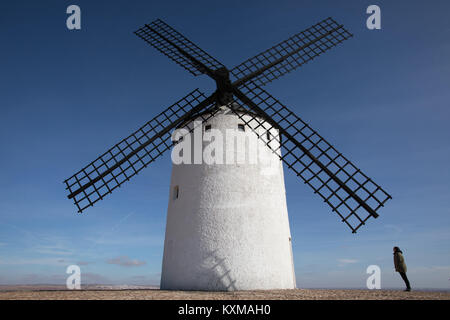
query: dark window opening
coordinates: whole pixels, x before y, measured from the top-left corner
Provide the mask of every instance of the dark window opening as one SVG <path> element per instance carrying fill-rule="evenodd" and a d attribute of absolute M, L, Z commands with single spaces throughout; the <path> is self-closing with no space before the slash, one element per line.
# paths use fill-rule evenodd
<path fill-rule="evenodd" d="M 211 130 L 211 125 L 206 125 L 205 128 L 205 132 Z"/>
<path fill-rule="evenodd" d="M 173 145 L 175 145 L 183 141 L 183 136 L 181 137 L 177 140 L 175 140 L 173 141 Z"/>
<path fill-rule="evenodd" d="M 270 131 L 267 131 L 266 134 L 267 141 L 270 141 L 271 139 L 271 135 Z"/>
<path fill-rule="evenodd" d="M 240 131 L 244 132 L 245 130 L 245 125 L 243 124 L 238 124 L 238 131 Z"/>
<path fill-rule="evenodd" d="M 179 198 L 179 186 L 175 186 L 173 192 L 173 199 L 175 200 Z"/>

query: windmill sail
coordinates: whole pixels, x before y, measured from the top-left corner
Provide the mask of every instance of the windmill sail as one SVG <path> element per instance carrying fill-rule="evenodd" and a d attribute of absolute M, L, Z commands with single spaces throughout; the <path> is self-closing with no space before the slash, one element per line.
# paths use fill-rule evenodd
<path fill-rule="evenodd" d="M 251 82 L 242 87 L 245 93 L 235 90 L 236 95 L 247 108 L 261 116 L 261 120 L 253 116 L 249 120 L 238 114 L 248 127 L 254 130 L 263 125 L 264 119 L 280 132 L 283 138 L 280 146 L 282 153 L 274 150 L 285 164 L 323 199 L 351 230 L 354 234 L 358 228 L 365 224 L 369 217 L 378 217 L 377 210 L 381 208 L 391 196 L 338 151 L 316 131 L 266 91 Z M 270 139 L 265 143 L 271 148 Z"/>
<path fill-rule="evenodd" d="M 79 213 L 103 198 L 132 177 L 160 156 L 172 146 L 171 139 L 171 131 L 186 119 L 210 107 L 215 100 L 214 94 L 207 99 L 200 91 L 196 89 L 162 112 L 129 136 L 121 141 L 69 178 L 64 181 L 69 192 L 68 198 L 73 199 Z"/>
<path fill-rule="evenodd" d="M 231 74 L 237 79 L 233 84 L 237 86 L 251 80 L 257 85 L 262 86 L 280 77 L 285 74 L 294 70 L 315 58 L 331 48 L 348 39 L 353 36 L 345 28 L 330 17 L 320 22 L 280 43 L 249 59 L 240 64 L 231 70 Z"/>
<path fill-rule="evenodd" d="M 214 70 L 225 67 L 222 64 L 174 29 L 161 20 L 157 19 L 151 23 L 142 27 L 136 31 L 134 33 L 173 61 L 187 70 L 195 76 L 207 73 L 208 70 Z"/>

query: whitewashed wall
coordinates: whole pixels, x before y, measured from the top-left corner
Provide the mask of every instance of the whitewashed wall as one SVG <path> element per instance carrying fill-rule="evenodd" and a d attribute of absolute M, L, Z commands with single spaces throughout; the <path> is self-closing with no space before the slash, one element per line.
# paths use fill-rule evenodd
<path fill-rule="evenodd" d="M 290 289 L 295 287 L 295 279 L 282 164 L 277 156 L 264 146 L 265 152 L 263 157 L 267 163 L 251 164 L 247 161 L 243 164 L 228 165 L 224 164 L 173 165 L 168 209 L 161 282 L 161 289 L 200 290 L 223 291 L 261 289 Z M 232 113 L 220 113 L 206 123 L 211 125 L 213 129 L 219 129 L 225 134 L 225 128 L 235 129 L 242 121 Z M 174 199 L 175 185 L 179 188 L 179 197 Z M 271 146 L 276 147 L 277 141 L 273 141 Z M 272 135 L 277 136 L 277 132 L 272 129 Z M 227 152 L 239 153 L 236 149 Z"/>

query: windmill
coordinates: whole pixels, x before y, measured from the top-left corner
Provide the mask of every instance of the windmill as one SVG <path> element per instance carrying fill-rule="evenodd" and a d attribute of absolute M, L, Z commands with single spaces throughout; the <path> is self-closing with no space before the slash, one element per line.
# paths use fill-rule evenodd
<path fill-rule="evenodd" d="M 197 88 L 163 111 L 136 131 L 115 145 L 65 181 L 69 199 L 73 199 L 80 213 L 111 193 L 173 147 L 172 133 L 182 128 L 187 129 L 186 138 L 200 128 L 204 134 L 213 127 L 220 131 L 230 128 L 251 132 L 271 152 L 265 157 L 278 163 L 271 175 L 261 174 L 261 167 L 196 164 L 173 165 L 168 210 L 161 282 L 162 289 L 220 290 L 296 288 L 283 176 L 283 164 L 311 188 L 354 233 L 371 217 L 378 218 L 378 210 L 392 197 L 339 152 L 316 131 L 273 96 L 262 88 L 266 84 L 294 70 L 353 36 L 344 27 L 331 18 L 327 18 L 229 70 L 222 64 L 174 29 L 159 19 L 138 29 L 135 34 L 195 76 L 206 74 L 215 81 L 217 89 L 208 97 Z"/>

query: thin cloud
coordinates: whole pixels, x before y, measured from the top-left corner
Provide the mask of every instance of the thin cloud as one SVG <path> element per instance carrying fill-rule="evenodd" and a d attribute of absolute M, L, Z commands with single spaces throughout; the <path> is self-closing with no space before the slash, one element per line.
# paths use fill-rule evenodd
<path fill-rule="evenodd" d="M 0 257 L 0 265 L 38 265 L 57 266 L 61 266 L 63 262 L 60 261 L 63 259 L 49 258 L 30 258 L 32 259 L 24 258 L 7 258 L 7 259 Z"/>
<path fill-rule="evenodd" d="M 347 259 L 344 258 L 336 260 L 339 262 L 338 266 L 341 267 L 343 267 L 349 264 L 354 264 L 358 262 L 358 260 L 354 259 Z"/>
<path fill-rule="evenodd" d="M 141 266 L 146 264 L 146 262 L 135 259 L 130 259 L 129 257 L 125 256 L 120 256 L 115 258 L 109 259 L 106 262 L 109 264 L 113 264 L 121 266 L 128 267 Z"/>
<path fill-rule="evenodd" d="M 71 255 L 73 254 L 72 250 L 65 247 L 61 245 L 39 245 L 33 250 L 36 252 L 41 254 L 52 255 Z"/>
<path fill-rule="evenodd" d="M 399 233 L 403 232 L 403 229 L 395 225 L 391 224 L 387 224 L 383 226 L 385 227 L 385 228 L 389 230 L 391 230 L 395 233 Z"/>
<path fill-rule="evenodd" d="M 108 245 L 112 246 L 121 245 L 134 245 L 157 246 L 159 247 L 163 245 L 164 241 L 164 237 L 158 236 L 137 236 L 139 237 L 125 236 L 109 235 L 108 237 L 104 236 L 96 238 L 89 237 L 85 240 L 95 244 L 95 246 L 100 245 Z"/>
<path fill-rule="evenodd" d="M 81 283 L 84 284 L 108 284 L 112 282 L 109 278 L 103 275 L 102 274 L 85 272 L 81 274 Z"/>
<path fill-rule="evenodd" d="M 58 274 L 51 274 L 29 273 L 31 274 L 15 275 L 6 279 L 1 279 L 1 284 L 18 285 L 26 284 L 31 285 L 42 285 L 44 284 L 61 285 L 65 286 L 68 275 L 64 273 Z M 112 282 L 109 278 L 100 274 L 95 273 L 82 272 L 81 277 L 81 285 L 90 284 L 108 284 Z"/>

